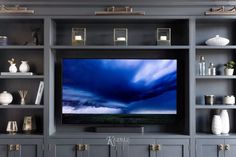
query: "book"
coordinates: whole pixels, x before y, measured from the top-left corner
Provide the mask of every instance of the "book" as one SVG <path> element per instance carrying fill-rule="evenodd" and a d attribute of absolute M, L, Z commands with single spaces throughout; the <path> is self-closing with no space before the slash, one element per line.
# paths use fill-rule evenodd
<path fill-rule="evenodd" d="M 42 81 L 40 81 L 37 94 L 35 101 L 35 104 L 38 105 L 40 104 L 42 98 L 44 87 L 44 82 Z"/>
<path fill-rule="evenodd" d="M 27 76 L 31 75 L 30 76 L 34 74 L 31 72 L 24 72 L 26 73 L 20 72 L 13 73 L 9 72 L 1 72 L 1 75 L 4 76 Z"/>

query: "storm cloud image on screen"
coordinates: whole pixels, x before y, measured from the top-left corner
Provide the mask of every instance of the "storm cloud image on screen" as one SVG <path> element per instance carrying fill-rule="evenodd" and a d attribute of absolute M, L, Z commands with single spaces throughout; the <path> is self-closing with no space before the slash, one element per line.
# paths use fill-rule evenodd
<path fill-rule="evenodd" d="M 65 114 L 176 114 L 177 98 L 176 99 L 177 89 L 177 60 L 173 59 L 63 59 L 62 70 L 62 113 Z"/>

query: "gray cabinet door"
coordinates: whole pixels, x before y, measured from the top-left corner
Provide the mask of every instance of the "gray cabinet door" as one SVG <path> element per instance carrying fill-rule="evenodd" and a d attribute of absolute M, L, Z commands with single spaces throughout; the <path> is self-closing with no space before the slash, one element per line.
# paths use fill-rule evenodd
<path fill-rule="evenodd" d="M 225 139 L 225 157 L 235 157 L 236 155 L 236 139 Z"/>
<path fill-rule="evenodd" d="M 42 148 L 43 140 L 39 139 L 1 139 L 0 142 L 0 157 L 43 157 L 43 150 Z"/>
<path fill-rule="evenodd" d="M 18 146 L 18 150 L 15 150 L 15 157 L 43 157 L 43 153 L 42 146 L 41 144 L 17 144 Z"/>
<path fill-rule="evenodd" d="M 9 151 L 9 145 L 4 144 L 0 144 L 0 156 L 3 157 L 14 157 L 14 152 L 13 151 Z"/>
<path fill-rule="evenodd" d="M 98 139 L 90 138 L 92 139 L 83 139 L 83 144 L 86 145 L 87 145 L 87 150 L 83 151 L 83 157 L 115 157 L 116 152 L 115 148 L 108 143 L 106 138 L 102 138 Z"/>
<path fill-rule="evenodd" d="M 157 139 L 156 144 L 158 144 L 160 145 L 160 149 L 161 150 L 157 151 L 157 157 L 189 157 L 189 140 L 187 139 Z"/>
<path fill-rule="evenodd" d="M 78 151 L 76 148 L 77 143 L 78 144 L 82 144 L 82 140 L 80 139 L 59 139 L 51 141 L 50 140 L 49 149 L 49 156 L 52 157 L 82 157 L 82 151 Z"/>
<path fill-rule="evenodd" d="M 223 145 L 224 147 L 224 139 L 197 139 L 196 142 L 196 157 L 224 157 L 224 150 L 222 150 L 219 148 Z"/>
<path fill-rule="evenodd" d="M 156 152 L 150 150 L 150 146 L 151 144 L 155 144 L 155 139 L 129 139 L 128 144 L 124 143 L 126 144 L 121 145 L 121 147 L 119 147 L 123 150 L 119 151 L 124 153 L 124 155 L 119 155 L 118 157 L 149 157 L 155 157 Z"/>

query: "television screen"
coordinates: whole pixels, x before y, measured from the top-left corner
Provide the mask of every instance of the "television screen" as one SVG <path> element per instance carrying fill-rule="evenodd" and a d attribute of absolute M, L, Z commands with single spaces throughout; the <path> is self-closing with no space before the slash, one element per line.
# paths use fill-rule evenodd
<path fill-rule="evenodd" d="M 177 114 L 177 59 L 101 59 L 63 58 L 62 63 L 62 114 L 85 115 L 151 115 L 158 114 L 173 115 Z"/>

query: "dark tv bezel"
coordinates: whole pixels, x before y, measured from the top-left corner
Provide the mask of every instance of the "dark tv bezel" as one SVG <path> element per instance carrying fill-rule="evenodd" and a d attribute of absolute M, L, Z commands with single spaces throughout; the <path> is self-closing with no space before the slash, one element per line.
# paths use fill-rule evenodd
<path fill-rule="evenodd" d="M 59 55 L 57 59 L 56 74 L 56 99 L 56 103 L 57 105 L 55 114 L 57 118 L 61 124 L 82 124 L 84 125 L 89 124 L 94 124 L 123 125 L 121 126 L 128 125 L 139 125 L 148 124 L 146 125 L 159 124 L 174 123 L 178 121 L 181 117 L 181 112 L 183 112 L 183 109 L 180 104 L 183 104 L 184 100 L 180 97 L 183 92 L 178 84 L 181 82 L 179 75 L 181 75 L 181 71 L 179 70 L 182 66 L 180 62 L 179 63 L 180 58 L 176 55 L 167 57 L 164 53 L 159 53 L 154 56 L 145 54 L 146 55 L 136 56 L 132 53 L 129 55 L 123 55 L 114 53 L 110 52 L 110 54 L 105 53 L 97 54 L 99 53 L 92 54 L 94 53 L 88 53 L 87 55 L 78 53 L 74 54 L 67 55 L 63 54 Z M 102 114 L 104 115 L 98 114 L 62 114 L 62 91 L 63 75 L 62 71 L 63 63 L 63 59 L 172 59 L 177 61 L 177 94 L 176 98 L 177 100 L 176 108 L 177 114 L 137 114 L 139 115 L 133 114 L 128 115 L 118 114 Z"/>

